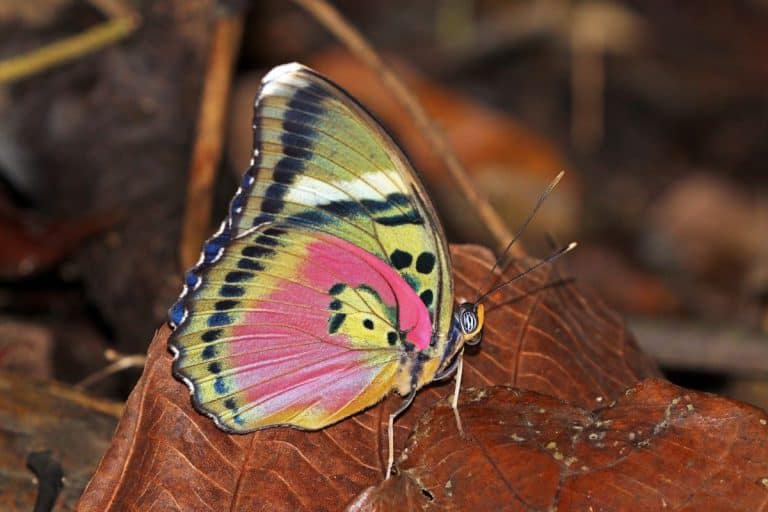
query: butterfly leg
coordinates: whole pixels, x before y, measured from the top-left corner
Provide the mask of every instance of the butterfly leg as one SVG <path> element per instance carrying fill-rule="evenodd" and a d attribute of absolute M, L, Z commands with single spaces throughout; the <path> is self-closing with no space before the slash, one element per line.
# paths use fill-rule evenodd
<path fill-rule="evenodd" d="M 414 387 L 398 409 L 393 413 L 389 415 L 388 426 L 388 461 L 385 479 L 388 479 L 391 475 L 394 462 L 394 420 L 408 408 L 412 403 L 416 393 L 416 389 Z"/>
<path fill-rule="evenodd" d="M 463 354 L 464 350 L 463 347 L 457 356 L 458 365 L 456 371 L 456 383 L 451 404 L 455 417 L 458 430 L 462 438 L 465 437 L 460 416 L 458 409 L 458 402 L 463 372 Z"/>

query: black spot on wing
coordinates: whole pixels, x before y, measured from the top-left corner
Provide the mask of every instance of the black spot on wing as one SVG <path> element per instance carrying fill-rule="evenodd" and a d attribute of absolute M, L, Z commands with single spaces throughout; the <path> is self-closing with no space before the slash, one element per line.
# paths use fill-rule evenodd
<path fill-rule="evenodd" d="M 312 139 L 316 138 L 317 133 L 314 127 L 322 115 L 322 111 L 318 112 L 316 108 L 309 108 L 314 112 L 308 112 L 307 109 L 297 109 L 292 107 L 291 102 L 289 102 L 289 109 L 283 115 L 282 127 L 286 132 Z"/>
<path fill-rule="evenodd" d="M 267 247 L 252 245 L 250 245 L 245 247 L 241 250 L 241 254 L 249 258 L 258 258 L 271 255 L 275 252 L 274 249 Z"/>
<path fill-rule="evenodd" d="M 346 318 L 346 314 L 342 313 L 336 313 L 331 316 L 329 323 L 329 334 L 333 334 L 337 332 Z"/>
<path fill-rule="evenodd" d="M 214 306 L 217 311 L 223 311 L 227 310 L 232 309 L 237 306 L 240 302 L 236 300 L 221 300 L 216 302 Z"/>
<path fill-rule="evenodd" d="M 288 157 L 283 157 L 274 166 L 272 178 L 274 182 L 288 185 L 294 182 L 296 175 L 304 173 L 304 161 Z"/>
<path fill-rule="evenodd" d="M 419 225 L 424 224 L 424 220 L 415 212 L 409 212 L 411 213 L 390 216 L 376 217 L 372 220 L 381 225 L 393 227 L 396 226 L 411 224 Z"/>
<path fill-rule="evenodd" d="M 311 227 L 318 227 L 335 222 L 333 217 L 321 211 L 313 210 L 306 210 L 306 211 L 295 214 L 286 219 L 286 222 Z"/>
<path fill-rule="evenodd" d="M 205 347 L 201 354 L 203 359 L 206 360 L 211 359 L 217 356 L 216 348 L 214 345 L 210 345 Z"/>
<path fill-rule="evenodd" d="M 270 214 L 276 214 L 281 212 L 285 205 L 284 200 L 283 200 L 288 191 L 288 186 L 280 183 L 272 183 L 266 190 L 261 205 L 261 211 Z"/>
<path fill-rule="evenodd" d="M 425 305 L 425 306 L 429 307 L 431 306 L 434 299 L 433 293 L 432 290 L 427 290 L 423 291 L 419 296 L 422 301 Z"/>
<path fill-rule="evenodd" d="M 229 314 L 222 312 L 218 312 L 209 316 L 207 320 L 208 327 L 216 327 L 225 326 L 231 324 L 232 320 Z"/>
<path fill-rule="evenodd" d="M 265 269 L 264 265 L 260 262 L 252 259 L 246 258 L 242 258 L 237 262 L 237 267 L 244 270 L 261 271 Z M 271 249 L 268 251 L 272 252 Z"/>
<path fill-rule="evenodd" d="M 436 261 L 434 254 L 430 252 L 422 252 L 417 259 L 416 264 L 416 269 L 419 273 L 426 274 L 430 273 L 433 269 Z"/>
<path fill-rule="evenodd" d="M 252 222 L 252 226 L 254 227 L 259 225 L 262 224 L 274 221 L 274 215 L 268 214 L 262 214 L 255 217 Z"/>
<path fill-rule="evenodd" d="M 219 291 L 219 295 L 223 297 L 240 297 L 245 294 L 245 290 L 243 287 L 234 285 L 222 285 Z"/>
<path fill-rule="evenodd" d="M 307 160 L 311 158 L 313 154 L 313 151 L 303 148 L 294 146 L 284 145 L 282 149 L 283 154 L 290 157 L 303 159 Z"/>
<path fill-rule="evenodd" d="M 255 275 L 251 272 L 241 271 L 231 271 L 226 274 L 225 279 L 226 283 L 240 283 L 252 279 Z"/>
<path fill-rule="evenodd" d="M 221 329 L 213 329 L 204 332 L 201 336 L 201 339 L 205 342 L 211 342 L 215 341 L 220 337 L 223 332 Z"/>
<path fill-rule="evenodd" d="M 395 268 L 399 270 L 410 266 L 413 260 L 413 256 L 409 253 L 401 250 L 397 249 L 390 254 L 390 260 Z"/>
<path fill-rule="evenodd" d="M 365 215 L 366 213 L 359 203 L 352 201 L 334 201 L 324 204 L 318 204 L 317 207 L 329 213 L 343 217 L 351 217 L 359 215 Z"/>

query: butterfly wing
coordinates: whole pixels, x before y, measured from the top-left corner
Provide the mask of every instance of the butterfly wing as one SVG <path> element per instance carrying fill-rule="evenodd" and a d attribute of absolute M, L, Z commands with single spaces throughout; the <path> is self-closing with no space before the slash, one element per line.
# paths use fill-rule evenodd
<path fill-rule="evenodd" d="M 265 77 L 256 105 L 255 148 L 254 164 L 250 173 L 254 181 L 246 184 L 248 200 L 233 224 L 233 235 L 266 221 L 278 220 L 288 224 L 331 233 L 362 248 L 394 266 L 428 306 L 436 332 L 448 332 L 454 302 L 448 251 L 442 227 L 422 185 L 400 149 L 369 113 L 344 91 L 308 68 L 295 64 L 289 64 L 275 69 Z"/>
<path fill-rule="evenodd" d="M 255 156 L 220 231 L 206 243 L 199 264 L 187 274 L 185 290 L 169 315 L 176 329 L 168 343 L 176 353 L 175 372 L 190 385 L 196 406 L 227 430 L 244 431 L 281 424 L 316 430 L 365 408 L 383 398 L 393 386 L 402 393 L 431 380 L 437 368 L 435 335 L 447 332 L 453 301 L 447 249 L 433 209 L 402 153 L 368 113 L 343 91 L 306 67 L 290 65 L 277 68 L 265 78 L 255 108 Z"/>
<path fill-rule="evenodd" d="M 275 425 L 286 424 L 311 429 L 323 427 L 378 402 L 392 387 L 399 368 L 398 306 L 413 300 L 413 291 L 393 269 L 365 251 L 332 235 L 275 228 L 270 223 L 235 240 L 223 250 L 217 265 L 209 267 L 200 275 L 199 285 L 188 293 L 187 316 L 173 334 L 172 344 L 179 352 L 174 371 L 192 386 L 196 404 L 227 430 L 250 430 Z M 400 314 L 401 327 L 428 335 L 430 324 L 426 308 L 416 300 L 416 307 Z"/>

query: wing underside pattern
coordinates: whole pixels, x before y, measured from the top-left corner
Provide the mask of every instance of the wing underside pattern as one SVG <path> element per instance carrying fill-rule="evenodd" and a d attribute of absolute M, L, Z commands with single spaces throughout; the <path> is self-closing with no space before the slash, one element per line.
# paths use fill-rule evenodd
<path fill-rule="evenodd" d="M 453 299 L 448 257 L 441 228 L 421 186 L 401 152 L 365 110 L 337 87 L 307 68 L 291 65 L 278 67 L 265 78 L 255 107 L 254 160 L 230 206 L 230 213 L 218 232 L 205 244 L 199 264 L 187 273 L 184 292 L 169 314 L 176 328 L 168 344 L 176 354 L 175 371 L 192 388 L 195 405 L 227 430 L 243 431 L 283 424 L 312 429 L 321 428 L 376 403 L 396 385 L 410 352 L 430 349 L 433 332 L 448 332 Z"/>

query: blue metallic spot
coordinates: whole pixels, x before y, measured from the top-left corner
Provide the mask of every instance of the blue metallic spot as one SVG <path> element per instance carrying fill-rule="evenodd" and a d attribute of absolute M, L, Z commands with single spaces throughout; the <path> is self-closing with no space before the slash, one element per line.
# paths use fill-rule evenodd
<path fill-rule="evenodd" d="M 171 322 L 174 326 L 178 326 L 181 322 L 185 314 L 185 309 L 183 301 L 178 301 L 170 308 L 169 313 L 169 318 Z"/>
<path fill-rule="evenodd" d="M 190 270 L 190 271 L 186 272 L 185 275 L 185 284 L 191 289 L 196 285 L 199 278 L 199 277 L 195 272 Z"/>
<path fill-rule="evenodd" d="M 230 241 L 230 233 L 229 229 L 225 229 L 220 233 L 204 243 L 203 253 L 205 262 L 209 262 L 215 258 L 223 247 Z"/>
<path fill-rule="evenodd" d="M 225 382 L 223 377 L 217 377 L 214 382 L 214 390 L 219 394 L 224 394 L 228 392 L 229 390 L 229 386 L 227 386 Z"/>
<path fill-rule="evenodd" d="M 216 327 L 229 325 L 232 321 L 230 316 L 226 313 L 222 312 L 217 312 L 208 317 L 207 324 L 210 327 Z"/>
<path fill-rule="evenodd" d="M 253 179 L 252 168 L 248 168 L 243 175 L 241 182 L 241 190 L 246 191 L 252 186 L 254 178 Z"/>

